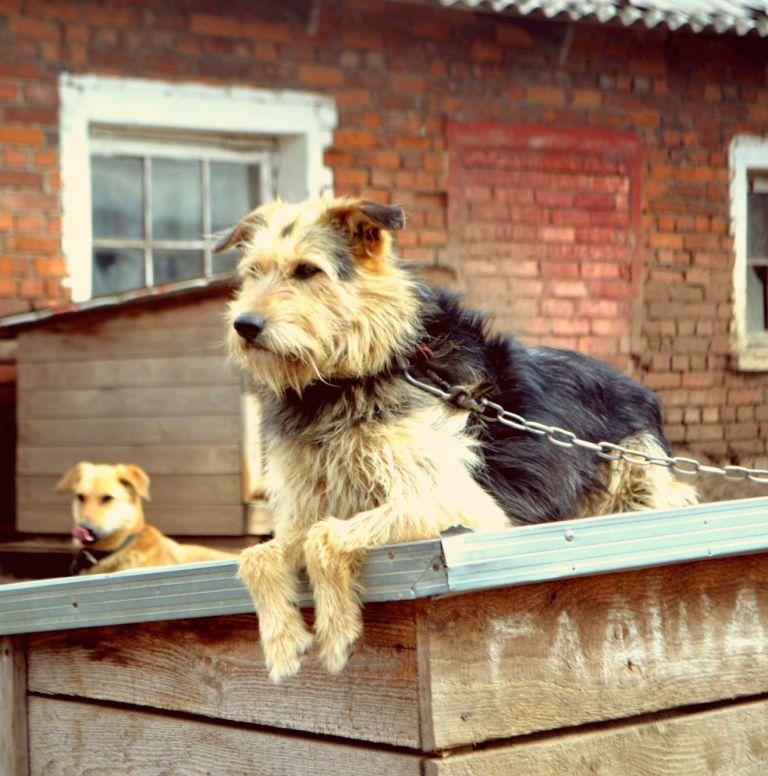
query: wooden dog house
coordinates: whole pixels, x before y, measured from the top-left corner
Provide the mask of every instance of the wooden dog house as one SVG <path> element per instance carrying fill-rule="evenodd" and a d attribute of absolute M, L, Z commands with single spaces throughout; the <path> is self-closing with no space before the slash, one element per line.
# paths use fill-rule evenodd
<path fill-rule="evenodd" d="M 260 474 L 261 458 L 252 402 L 245 398 L 241 377 L 226 355 L 224 311 L 233 286 L 226 276 L 94 300 L 59 310 L 47 310 L 4 318 L 0 336 L 15 336 L 18 342 L 17 453 L 17 532 L 43 534 L 70 533 L 69 509 L 66 498 L 54 492 L 55 483 L 64 471 L 80 460 L 135 463 L 145 468 L 153 479 L 147 520 L 172 535 L 234 536 L 269 532 L 268 518 L 263 503 L 249 504 L 249 495 Z"/>
<path fill-rule="evenodd" d="M 431 776 L 493 776 L 497 774 L 765 774 L 768 764 L 768 497 L 666 511 L 602 517 L 513 529 L 497 534 L 453 533 L 436 540 L 372 550 L 364 565 L 365 631 L 344 672 L 334 677 L 324 673 L 311 655 L 297 676 L 275 687 L 266 677 L 252 605 L 230 562 L 0 586 L 0 773 L 10 776 L 83 773 L 196 774 L 427 774 Z"/>

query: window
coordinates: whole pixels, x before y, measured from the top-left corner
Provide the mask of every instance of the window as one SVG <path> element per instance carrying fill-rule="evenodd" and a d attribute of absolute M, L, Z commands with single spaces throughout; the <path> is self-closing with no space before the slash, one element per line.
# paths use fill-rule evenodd
<path fill-rule="evenodd" d="M 747 243 L 746 320 L 748 332 L 765 332 L 768 327 L 766 313 L 767 295 L 766 276 L 768 272 L 768 171 L 764 172 L 748 171 Z"/>
<path fill-rule="evenodd" d="M 141 287 L 213 275 L 230 268 L 236 255 L 212 256 L 209 236 L 232 223 L 259 202 L 276 196 L 295 201 L 330 191 L 333 177 L 323 162 L 323 151 L 330 146 L 337 117 L 333 101 L 324 95 L 293 91 L 278 91 L 85 75 L 60 75 L 60 139 L 62 190 L 62 243 L 74 302 Z"/>
<path fill-rule="evenodd" d="M 225 272 L 232 269 L 237 259 L 237 251 L 211 255 L 211 234 L 231 226 L 244 214 L 260 203 L 274 197 L 274 144 L 266 140 L 220 136 L 194 138 L 160 134 L 153 140 L 124 137 L 113 129 L 97 130 L 91 131 L 92 242 L 93 246 L 92 293 L 93 297 Z"/>
<path fill-rule="evenodd" d="M 768 371 L 768 137 L 739 136 L 732 141 L 729 154 L 731 178 L 731 219 L 735 256 L 733 281 L 734 291 L 734 362 L 738 369 Z"/>

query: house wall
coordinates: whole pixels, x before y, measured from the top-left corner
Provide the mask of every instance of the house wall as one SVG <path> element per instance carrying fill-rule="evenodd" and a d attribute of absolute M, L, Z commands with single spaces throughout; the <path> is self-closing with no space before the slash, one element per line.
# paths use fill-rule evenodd
<path fill-rule="evenodd" d="M 565 260 L 547 271 L 563 273 L 547 304 L 536 310 L 523 336 L 529 341 L 571 344 L 600 352 L 602 337 L 624 338 L 623 366 L 662 396 L 671 440 L 696 452 L 741 463 L 765 457 L 768 422 L 764 374 L 735 372 L 729 365 L 733 244 L 729 234 L 727 145 L 736 133 L 763 133 L 768 112 L 765 68 L 768 52 L 762 39 L 531 20 L 442 8 L 427 2 L 402 4 L 373 0 L 333 0 L 322 4 L 315 28 L 309 3 L 138 2 L 131 4 L 55 1 L 6 3 L 0 12 L 3 59 L 0 75 L 2 164 L 0 171 L 0 222 L 5 227 L 0 255 L 0 314 L 46 305 L 66 294 L 60 282 L 67 270 L 60 253 L 57 136 L 57 77 L 63 71 L 316 91 L 333 97 L 339 110 L 339 125 L 325 162 L 334 170 L 336 190 L 404 204 L 410 227 L 398 237 L 402 255 L 430 268 L 430 277 L 457 284 L 505 320 L 499 301 L 485 293 L 488 285 L 513 291 L 526 283 L 532 297 L 544 289 L 541 264 L 535 262 L 525 279 L 517 262 L 486 262 L 482 275 L 451 254 L 448 220 L 449 121 L 473 121 L 632 133 L 642 149 L 639 273 L 631 307 L 631 324 L 616 322 L 620 332 L 604 332 L 583 310 L 585 270 Z M 568 244 L 592 246 L 575 231 L 559 234 Z"/>
<path fill-rule="evenodd" d="M 223 296 L 134 312 L 124 310 L 99 319 L 88 318 L 23 332 L 19 335 L 18 384 L 17 528 L 26 532 L 70 532 L 69 497 L 55 493 L 55 484 L 63 473 L 82 459 L 96 463 L 132 463 L 144 467 L 151 477 L 151 502 L 144 508 L 148 521 L 170 534 L 241 535 L 244 531 L 241 397 L 240 378 L 227 360 L 224 345 Z"/>

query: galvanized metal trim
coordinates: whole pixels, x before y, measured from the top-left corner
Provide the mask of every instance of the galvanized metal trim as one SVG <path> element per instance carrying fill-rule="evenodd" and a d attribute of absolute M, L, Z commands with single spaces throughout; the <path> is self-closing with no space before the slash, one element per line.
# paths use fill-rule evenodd
<path fill-rule="evenodd" d="M 522 527 L 492 533 L 450 532 L 439 539 L 381 548 L 369 552 L 362 569 L 363 601 L 393 601 L 496 588 L 714 558 L 768 551 L 768 497 L 665 510 L 631 513 Z M 244 613 L 254 611 L 247 591 L 236 577 L 237 560 L 22 583 L 0 586 L 0 635 Z M 300 605 L 309 606 L 313 602 L 306 582 L 301 590 Z"/>
<path fill-rule="evenodd" d="M 676 563 L 768 551 L 768 497 L 707 504 L 677 509 L 630 513 L 522 527 L 495 533 L 467 533 L 442 538 L 450 592 L 463 592 L 643 568 Z"/>
<path fill-rule="evenodd" d="M 232 560 L 156 569 L 141 569 L 112 574 L 84 576 L 0 585 L 0 635 L 223 615 L 253 612 L 253 605 L 246 589 L 236 577 L 237 561 Z M 369 553 L 362 570 L 363 601 L 408 600 L 447 592 L 448 588 L 440 540 L 432 540 L 377 549 Z M 306 581 L 301 588 L 300 605 L 307 606 L 313 602 Z"/>

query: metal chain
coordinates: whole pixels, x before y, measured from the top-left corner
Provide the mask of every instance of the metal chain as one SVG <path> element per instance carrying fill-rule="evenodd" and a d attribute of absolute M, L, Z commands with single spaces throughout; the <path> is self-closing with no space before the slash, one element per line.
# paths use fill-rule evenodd
<path fill-rule="evenodd" d="M 731 465 L 722 468 L 703 464 L 693 459 L 684 457 L 654 456 L 639 450 L 635 450 L 605 441 L 596 443 L 580 439 L 572 431 L 526 419 L 483 397 L 473 397 L 469 389 L 461 385 L 451 386 L 430 372 L 430 378 L 445 385 L 444 389 L 416 378 L 405 368 L 402 374 L 410 384 L 450 404 L 473 412 L 488 422 L 497 422 L 518 430 L 545 437 L 552 444 L 566 448 L 576 447 L 594 452 L 598 457 L 610 461 L 623 460 L 629 463 L 644 466 L 651 464 L 668 468 L 680 475 L 693 476 L 702 473 L 719 475 L 730 481 L 751 481 L 768 485 L 768 470 Z"/>

